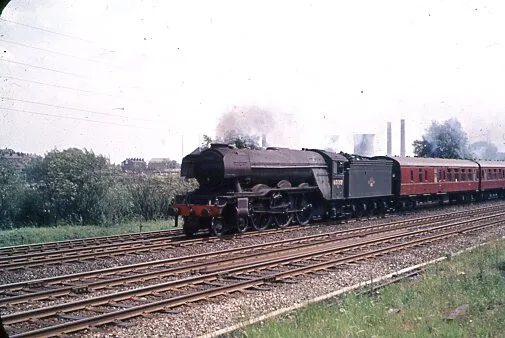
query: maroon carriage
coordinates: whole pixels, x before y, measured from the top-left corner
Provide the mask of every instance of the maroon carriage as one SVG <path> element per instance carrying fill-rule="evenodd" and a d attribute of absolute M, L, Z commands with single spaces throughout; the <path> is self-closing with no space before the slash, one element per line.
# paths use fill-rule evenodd
<path fill-rule="evenodd" d="M 501 197 L 504 193 L 505 185 L 505 162 L 499 161 L 480 161 L 479 159 L 481 185 L 480 188 L 483 198 L 488 198 L 492 194 L 496 194 Z"/>
<path fill-rule="evenodd" d="M 479 189 L 479 164 L 470 160 L 441 159 L 437 158 L 399 157 L 389 157 L 394 161 L 393 168 L 393 190 L 396 196 L 400 198 L 399 202 L 415 203 L 429 201 L 442 201 L 446 199 L 453 200 L 465 200 L 477 197 Z"/>

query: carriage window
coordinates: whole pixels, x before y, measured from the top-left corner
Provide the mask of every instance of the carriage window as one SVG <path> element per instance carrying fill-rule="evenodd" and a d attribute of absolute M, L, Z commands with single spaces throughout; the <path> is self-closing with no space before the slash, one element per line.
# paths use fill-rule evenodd
<path fill-rule="evenodd" d="M 418 178 L 419 180 L 417 181 L 421 183 L 423 180 L 423 174 L 422 169 L 418 169 Z"/>
<path fill-rule="evenodd" d="M 466 174 L 465 169 L 461 169 L 461 181 L 465 181 L 466 179 Z"/>
<path fill-rule="evenodd" d="M 448 168 L 447 171 L 447 181 L 452 181 L 452 172 L 450 168 Z"/>
<path fill-rule="evenodd" d="M 412 168 L 410 171 L 410 179 L 412 183 L 414 180 L 414 172 Z"/>
<path fill-rule="evenodd" d="M 434 168 L 434 182 L 437 183 L 438 181 L 439 173 L 436 168 L 435 170 Z"/>
<path fill-rule="evenodd" d="M 427 181 L 428 181 L 428 170 L 425 169 L 424 174 L 424 180 Z"/>
<path fill-rule="evenodd" d="M 457 181 L 455 182 L 459 181 L 459 169 L 455 168 L 454 171 L 454 181 Z"/>
<path fill-rule="evenodd" d="M 473 180 L 475 181 L 479 180 L 478 179 L 477 175 L 478 177 L 477 172 L 474 168 L 473 173 Z"/>

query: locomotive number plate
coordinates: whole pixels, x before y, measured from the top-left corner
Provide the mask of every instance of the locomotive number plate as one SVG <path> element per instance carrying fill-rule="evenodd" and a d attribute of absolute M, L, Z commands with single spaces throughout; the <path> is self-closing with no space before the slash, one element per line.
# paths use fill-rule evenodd
<path fill-rule="evenodd" d="M 341 179 L 334 179 L 333 181 L 333 185 L 343 185 L 343 180 Z"/>

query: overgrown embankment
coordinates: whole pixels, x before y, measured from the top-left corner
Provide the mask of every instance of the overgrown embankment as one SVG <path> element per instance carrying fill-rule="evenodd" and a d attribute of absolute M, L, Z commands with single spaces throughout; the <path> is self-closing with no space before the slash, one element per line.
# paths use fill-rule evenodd
<path fill-rule="evenodd" d="M 459 256 L 454 259 L 429 267 L 427 271 L 417 278 L 381 289 L 374 296 L 349 294 L 337 302 L 325 302 L 313 305 L 279 319 L 248 327 L 242 333 L 248 337 L 400 337 L 408 336 L 421 337 L 435 336 L 452 337 L 474 336 L 479 337 L 502 336 L 505 331 L 505 241 L 501 241 L 477 249 Z"/>
<path fill-rule="evenodd" d="M 116 235 L 139 232 L 143 232 L 174 229 L 174 224 L 173 220 L 164 220 L 162 221 L 151 221 L 145 222 L 133 221 L 105 227 L 96 225 L 61 225 L 54 227 L 25 227 L 0 231 L 0 247 L 58 241 L 95 237 Z"/>

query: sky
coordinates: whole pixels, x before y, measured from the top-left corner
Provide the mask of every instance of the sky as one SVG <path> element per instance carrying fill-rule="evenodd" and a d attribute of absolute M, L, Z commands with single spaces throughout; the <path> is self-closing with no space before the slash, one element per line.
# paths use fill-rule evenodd
<path fill-rule="evenodd" d="M 412 154 L 412 140 L 419 139 L 432 120 L 442 121 L 452 117 L 458 118 L 472 141 L 488 140 L 495 143 L 501 151 L 505 150 L 505 3 L 501 1 L 262 1 L 46 0 L 40 1 L 12 0 L 3 11 L 0 22 L 0 148 L 11 148 L 23 152 L 43 154 L 52 149 L 84 148 L 106 156 L 116 164 L 128 157 L 168 157 L 178 161 L 202 142 L 204 134 L 214 138 L 222 118 L 232 112 L 247 125 L 257 110 L 269 117 L 253 127 L 254 132 L 266 134 L 269 145 L 297 148 L 332 148 L 353 152 L 353 134 L 374 133 L 376 155 L 386 153 L 386 123 L 391 120 L 393 129 L 393 154 L 399 154 L 400 119 L 406 119 L 407 155 Z"/>

